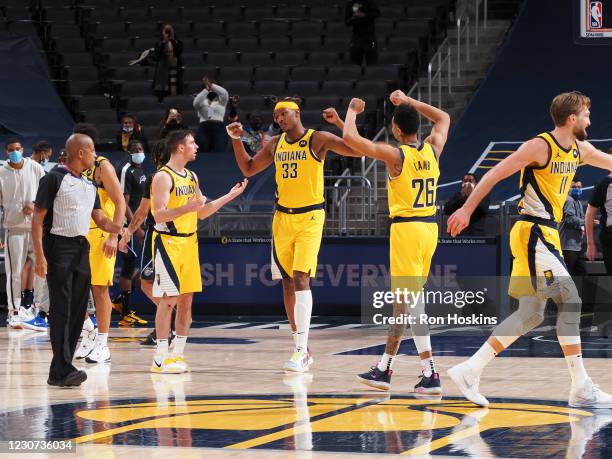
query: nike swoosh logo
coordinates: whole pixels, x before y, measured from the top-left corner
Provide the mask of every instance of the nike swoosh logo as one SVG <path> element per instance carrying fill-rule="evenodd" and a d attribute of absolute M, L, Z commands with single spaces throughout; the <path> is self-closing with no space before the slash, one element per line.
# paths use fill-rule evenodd
<path fill-rule="evenodd" d="M 162 363 L 161 365 L 161 363 L 156 363 L 158 362 L 154 360 L 155 365 L 159 368 L 161 368 Z"/>
<path fill-rule="evenodd" d="M 462 377 L 464 383 L 468 389 L 473 390 L 474 383 L 472 383 L 470 384 L 463 374 Z"/>

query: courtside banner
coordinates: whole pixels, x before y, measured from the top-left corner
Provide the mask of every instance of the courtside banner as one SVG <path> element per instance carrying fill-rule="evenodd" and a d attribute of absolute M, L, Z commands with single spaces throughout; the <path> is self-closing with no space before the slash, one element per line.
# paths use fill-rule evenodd
<path fill-rule="evenodd" d="M 253 237 L 200 238 L 200 256 L 204 293 L 196 295 L 195 304 L 211 304 L 271 305 L 282 304 L 282 289 L 280 281 L 272 280 L 270 270 L 271 238 Z M 318 304 L 335 305 L 360 305 L 362 283 L 372 279 L 388 276 L 389 258 L 389 238 L 356 238 L 324 238 L 320 249 L 316 276 L 311 283 L 314 296 Z M 463 238 L 440 238 L 431 269 L 431 278 L 454 277 L 459 273 L 463 276 L 497 276 L 499 271 L 498 239 L 494 237 L 467 237 Z"/>

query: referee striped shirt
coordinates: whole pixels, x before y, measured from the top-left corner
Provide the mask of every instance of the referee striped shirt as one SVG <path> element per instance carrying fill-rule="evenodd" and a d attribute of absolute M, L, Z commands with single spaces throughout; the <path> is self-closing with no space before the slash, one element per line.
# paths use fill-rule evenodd
<path fill-rule="evenodd" d="M 96 186 L 88 179 L 81 175 L 74 175 L 66 166 L 60 166 L 53 169 L 41 179 L 34 205 L 47 210 L 43 225 L 44 235 L 51 234 L 66 237 L 87 237 L 90 219 L 93 209 L 100 209 Z"/>

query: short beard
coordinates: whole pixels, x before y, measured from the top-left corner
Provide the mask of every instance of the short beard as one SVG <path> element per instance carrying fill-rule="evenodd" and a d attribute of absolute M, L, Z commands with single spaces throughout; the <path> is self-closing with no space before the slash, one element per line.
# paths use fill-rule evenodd
<path fill-rule="evenodd" d="M 575 133 L 574 134 L 577 140 L 581 141 L 585 141 L 586 140 L 588 136 L 586 130 L 584 129 L 581 130 Z"/>

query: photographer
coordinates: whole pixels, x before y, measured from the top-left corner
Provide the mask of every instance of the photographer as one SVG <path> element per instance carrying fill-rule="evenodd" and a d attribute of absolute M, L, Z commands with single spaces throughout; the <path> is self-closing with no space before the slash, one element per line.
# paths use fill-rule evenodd
<path fill-rule="evenodd" d="M 182 113 L 178 109 L 174 108 L 168 108 L 165 113 L 162 119 L 159 127 L 158 136 L 158 140 L 165 139 L 169 132 L 177 130 L 184 130 L 189 129 L 186 125 L 182 123 Z"/>
<path fill-rule="evenodd" d="M 466 173 L 462 178 L 460 191 L 454 194 L 444 205 L 444 211 L 445 215 L 450 215 L 463 206 L 463 205 L 474 189 L 478 181 L 476 177 L 473 173 Z M 484 219 L 488 211 L 489 203 L 489 198 L 485 197 L 475 210 L 471 217 L 469 226 L 461 233 L 466 236 L 479 236 L 484 235 Z"/>
<path fill-rule="evenodd" d="M 175 95 L 182 92 L 181 70 L 182 68 L 181 56 L 183 49 L 183 44 L 175 35 L 173 26 L 165 23 L 161 30 L 161 40 L 156 44 L 154 52 L 157 64 L 154 80 L 154 94 L 161 100 L 167 95 Z"/>
<path fill-rule="evenodd" d="M 193 104 L 200 122 L 195 139 L 199 147 L 199 152 L 222 152 L 226 150 L 227 142 L 227 136 L 223 122 L 227 105 L 229 100 L 229 95 L 226 89 L 210 81 L 207 76 L 203 78 L 204 89 L 195 97 Z"/>

